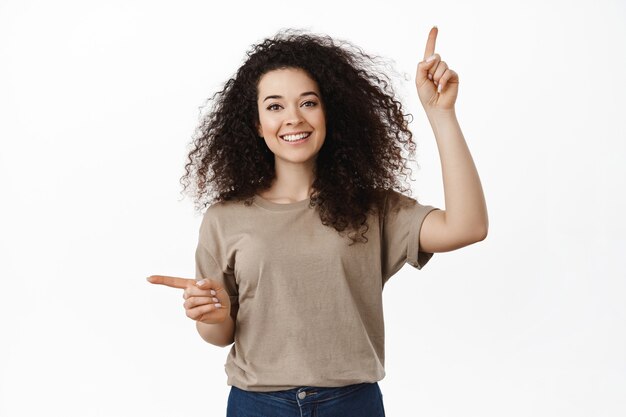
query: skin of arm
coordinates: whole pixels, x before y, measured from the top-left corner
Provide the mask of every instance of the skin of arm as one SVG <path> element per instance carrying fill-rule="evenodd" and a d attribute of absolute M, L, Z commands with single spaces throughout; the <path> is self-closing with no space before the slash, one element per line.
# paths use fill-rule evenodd
<path fill-rule="evenodd" d="M 488 231 L 488 217 L 485 199 L 478 173 L 458 122 L 454 108 L 453 110 L 427 112 L 428 119 L 433 129 L 439 152 L 442 169 L 446 210 L 436 210 L 429 213 L 424 220 L 420 233 L 420 249 L 430 253 L 451 251 L 485 239 Z"/>
<path fill-rule="evenodd" d="M 223 322 L 214 324 L 207 324 L 196 320 L 196 328 L 202 339 L 211 344 L 222 347 L 226 347 L 234 342 L 234 338 L 235 324 L 232 318 L 229 314 Z"/>

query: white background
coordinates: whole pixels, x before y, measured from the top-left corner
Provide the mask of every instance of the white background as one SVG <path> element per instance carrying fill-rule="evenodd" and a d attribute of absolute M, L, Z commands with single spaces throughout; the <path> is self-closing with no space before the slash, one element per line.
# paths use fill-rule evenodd
<path fill-rule="evenodd" d="M 154 274 L 194 277 L 194 251 L 201 217 L 179 182 L 201 105 L 239 68 L 250 46 L 289 26 L 348 40 L 367 51 L 393 60 L 401 75 L 396 91 L 415 121 L 411 124 L 418 147 L 412 185 L 420 202 L 446 208 L 437 145 L 413 85 L 416 63 L 422 60 L 429 28 L 438 25 L 437 53 L 461 76 L 456 112 L 481 178 L 488 205 L 490 226 L 487 240 L 457 251 L 436 254 L 421 272 L 407 265 L 385 286 L 386 376 L 380 383 L 388 416 L 626 416 L 626 274 L 623 267 L 625 254 L 626 131 L 624 125 L 626 82 L 626 7 L 622 1 L 424 2 L 253 1 L 249 2 L 53 1 L 0 1 L 0 416 L 224 416 L 228 394 L 224 365 L 228 350 L 204 343 L 183 311 L 182 290 L 148 284 L 144 277 Z"/>

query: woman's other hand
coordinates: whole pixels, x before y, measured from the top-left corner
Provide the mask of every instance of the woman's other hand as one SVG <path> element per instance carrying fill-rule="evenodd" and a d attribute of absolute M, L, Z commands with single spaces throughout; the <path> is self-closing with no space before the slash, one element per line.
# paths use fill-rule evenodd
<path fill-rule="evenodd" d="M 215 324 L 223 322 L 230 315 L 231 305 L 229 295 L 224 287 L 213 280 L 207 279 L 199 280 L 157 275 L 152 275 L 146 279 L 151 283 L 164 285 L 176 288 L 184 289 L 183 296 L 185 300 L 183 304 L 187 316 L 192 319 L 207 324 Z"/>

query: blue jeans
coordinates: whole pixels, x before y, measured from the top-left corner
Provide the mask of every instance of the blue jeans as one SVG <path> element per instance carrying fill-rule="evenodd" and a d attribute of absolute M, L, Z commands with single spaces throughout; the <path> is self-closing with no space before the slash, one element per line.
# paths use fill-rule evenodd
<path fill-rule="evenodd" d="M 340 387 L 315 387 L 307 386 L 280 391 L 262 392 L 247 391 L 231 386 L 227 407 L 227 417 L 372 417 L 385 417 L 382 393 L 377 382 L 356 384 Z"/>

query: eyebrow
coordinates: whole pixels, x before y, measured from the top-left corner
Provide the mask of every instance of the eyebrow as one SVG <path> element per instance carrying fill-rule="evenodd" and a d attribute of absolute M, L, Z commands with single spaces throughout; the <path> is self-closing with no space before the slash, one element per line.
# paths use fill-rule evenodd
<path fill-rule="evenodd" d="M 271 96 L 267 96 L 263 101 L 263 102 L 269 99 L 282 99 L 283 97 L 279 95 L 269 95 Z M 312 91 L 308 91 L 301 94 L 300 97 L 306 96 L 309 95 L 313 95 L 319 98 L 318 94 Z"/>

